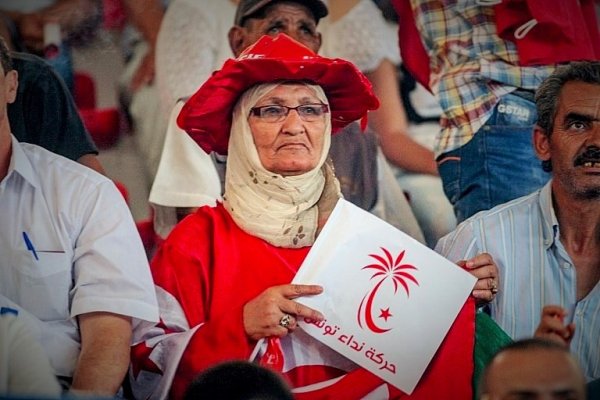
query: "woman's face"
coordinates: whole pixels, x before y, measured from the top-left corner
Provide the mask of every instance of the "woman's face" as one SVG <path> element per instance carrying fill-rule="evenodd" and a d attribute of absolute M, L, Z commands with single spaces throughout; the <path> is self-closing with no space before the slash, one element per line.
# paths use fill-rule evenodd
<path fill-rule="evenodd" d="M 319 110 L 322 103 L 316 96 L 312 89 L 301 84 L 281 84 L 258 100 L 253 110 L 259 107 L 274 105 L 279 106 L 296 107 L 302 105 L 315 105 L 315 108 L 309 107 L 310 116 L 308 121 L 302 118 L 297 110 L 289 110 L 288 114 L 275 123 L 269 116 L 273 110 L 269 109 L 263 109 L 263 117 L 251 112 L 248 120 L 260 161 L 266 170 L 285 176 L 301 175 L 313 169 L 318 165 L 323 149 L 324 135 L 328 113 L 315 117 L 310 110 Z"/>

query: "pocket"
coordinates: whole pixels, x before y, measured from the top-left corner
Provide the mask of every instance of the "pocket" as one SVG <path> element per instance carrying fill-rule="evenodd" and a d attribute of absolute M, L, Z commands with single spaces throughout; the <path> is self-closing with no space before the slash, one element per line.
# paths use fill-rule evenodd
<path fill-rule="evenodd" d="M 36 259 L 31 251 L 22 250 L 13 253 L 12 264 L 7 272 L 7 280 L 0 284 L 2 292 L 23 308 L 43 321 L 67 319 L 69 315 L 69 293 L 72 280 L 71 275 L 72 261 L 67 253 L 37 252 L 38 259 Z"/>
<path fill-rule="evenodd" d="M 456 151 L 452 151 L 443 154 L 437 159 L 438 171 L 442 180 L 444 193 L 453 206 L 458 200 L 460 196 L 460 172 L 461 158 Z"/>

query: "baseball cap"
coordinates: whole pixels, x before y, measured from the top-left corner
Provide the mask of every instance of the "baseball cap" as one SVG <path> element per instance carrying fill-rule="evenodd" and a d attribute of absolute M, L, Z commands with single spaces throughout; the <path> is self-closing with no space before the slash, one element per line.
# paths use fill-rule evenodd
<path fill-rule="evenodd" d="M 238 5 L 234 21 L 235 25 L 241 26 L 244 20 L 267 6 L 280 0 L 241 0 Z M 324 2 L 320 0 L 289 0 L 291 1 L 305 6 L 310 10 L 317 21 L 328 14 L 328 9 Z"/>

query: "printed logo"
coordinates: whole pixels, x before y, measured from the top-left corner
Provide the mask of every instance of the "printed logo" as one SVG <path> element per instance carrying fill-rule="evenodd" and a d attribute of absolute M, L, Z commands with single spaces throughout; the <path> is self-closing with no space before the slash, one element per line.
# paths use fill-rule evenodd
<path fill-rule="evenodd" d="M 390 328 L 384 328 L 377 324 L 373 313 L 374 303 L 378 293 L 384 282 L 391 281 L 393 285 L 395 295 L 399 286 L 402 286 L 408 297 L 409 295 L 409 281 L 412 281 L 415 285 L 419 286 L 418 280 L 407 270 L 419 270 L 411 264 L 401 264 L 406 251 L 404 249 L 394 260 L 390 252 L 386 249 L 382 247 L 384 255 L 372 254 L 368 256 L 375 259 L 378 263 L 368 265 L 361 268 L 375 270 L 370 279 L 379 279 L 374 287 L 366 293 L 360 304 L 357 315 L 358 323 L 362 329 L 368 329 L 374 333 L 384 333 L 392 329 Z M 393 317 L 389 306 L 383 308 L 379 308 L 379 314 L 376 319 L 383 319 L 384 322 Z"/>

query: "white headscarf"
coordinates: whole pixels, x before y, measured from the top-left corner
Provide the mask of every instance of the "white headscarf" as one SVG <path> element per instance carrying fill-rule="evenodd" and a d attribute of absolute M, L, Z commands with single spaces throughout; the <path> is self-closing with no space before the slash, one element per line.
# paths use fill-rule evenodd
<path fill-rule="evenodd" d="M 234 108 L 228 150 L 228 157 L 225 184 L 224 205 L 235 221 L 243 230 L 268 242 L 274 246 L 296 248 L 308 246 L 313 244 L 320 225 L 329 215 L 341 195 L 339 184 L 327 160 L 331 141 L 331 120 L 329 115 L 326 119 L 322 152 L 317 166 L 304 174 L 286 177 L 266 170 L 261 163 L 248 122 L 248 116 L 252 107 L 263 97 L 283 83 L 269 83 L 258 85 L 247 90 L 242 96 Z M 321 102 L 328 104 L 325 94 L 320 86 L 301 83 L 312 89 Z"/>

